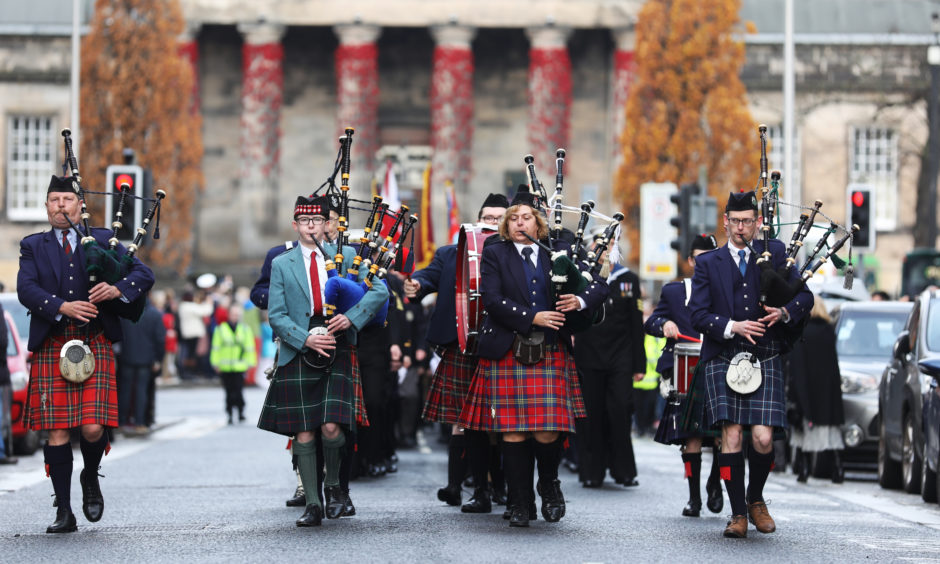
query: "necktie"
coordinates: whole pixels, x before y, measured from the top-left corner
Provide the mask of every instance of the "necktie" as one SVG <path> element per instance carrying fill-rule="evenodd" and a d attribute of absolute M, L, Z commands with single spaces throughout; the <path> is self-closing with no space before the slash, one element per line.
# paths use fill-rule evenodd
<path fill-rule="evenodd" d="M 317 260 L 317 252 L 311 253 L 310 269 L 311 289 L 314 307 L 313 315 L 322 315 L 323 310 L 322 305 L 322 301 Z"/>
<path fill-rule="evenodd" d="M 71 256 L 72 250 L 68 237 L 68 232 L 63 230 L 62 235 L 62 245 L 67 258 Z"/>
<path fill-rule="evenodd" d="M 525 262 L 531 271 L 534 276 L 535 270 L 535 266 L 532 260 L 533 249 L 530 247 L 526 247 L 521 250 Z"/>
<path fill-rule="evenodd" d="M 738 265 L 742 277 L 744 276 L 747 268 L 746 254 L 745 250 L 739 250 L 738 255 L 740 258 Z"/>

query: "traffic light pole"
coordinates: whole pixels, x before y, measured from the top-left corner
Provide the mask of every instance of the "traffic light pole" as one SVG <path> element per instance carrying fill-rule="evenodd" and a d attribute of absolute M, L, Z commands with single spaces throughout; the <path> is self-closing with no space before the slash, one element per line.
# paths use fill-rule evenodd
<path fill-rule="evenodd" d="M 920 233 L 920 237 L 915 236 L 915 246 L 934 248 L 938 234 L 937 219 L 937 178 L 940 173 L 940 112 L 938 106 L 940 95 L 940 44 L 933 44 L 928 49 L 928 60 L 930 71 L 930 92 L 928 102 L 928 121 L 929 129 L 926 165 L 928 169 L 927 176 L 927 183 L 924 206 L 918 206 L 922 215 L 919 219 L 920 229 L 915 228 L 915 234 Z M 938 13 L 932 14 L 934 27 L 938 25 Z"/>

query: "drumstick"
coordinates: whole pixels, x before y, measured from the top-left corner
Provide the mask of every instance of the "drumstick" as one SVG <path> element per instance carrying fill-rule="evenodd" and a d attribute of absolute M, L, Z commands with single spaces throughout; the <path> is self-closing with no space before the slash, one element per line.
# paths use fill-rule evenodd
<path fill-rule="evenodd" d="M 700 343 L 702 342 L 701 339 L 696 338 L 684 335 L 680 333 L 677 333 L 677 337 L 691 342 Z"/>

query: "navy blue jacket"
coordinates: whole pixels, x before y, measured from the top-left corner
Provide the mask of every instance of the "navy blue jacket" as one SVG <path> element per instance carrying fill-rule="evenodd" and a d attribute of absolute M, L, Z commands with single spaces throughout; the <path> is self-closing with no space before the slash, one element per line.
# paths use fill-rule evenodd
<path fill-rule="evenodd" d="M 70 260 L 66 262 L 61 244 L 56 238 L 55 231 L 51 230 L 28 236 L 21 241 L 17 287 L 19 301 L 29 309 L 31 315 L 28 350 L 35 353 L 57 323 L 56 316 L 62 304 L 67 301 L 87 300 L 89 290 L 84 258 L 84 251 L 81 245 L 77 245 Z M 127 300 L 133 302 L 152 287 L 154 282 L 153 272 L 135 257 L 127 276 L 114 284 Z M 120 319 L 115 310 L 121 308 L 120 298 L 99 304 L 97 321 L 101 324 L 105 337 L 112 342 L 120 341 L 122 337 Z M 112 230 L 93 228 L 92 235 L 102 247 L 107 247 Z M 120 257 L 127 252 L 120 243 L 117 250 Z M 70 268 L 74 270 L 74 275 L 65 272 Z"/>
<path fill-rule="evenodd" d="M 298 245 L 298 241 L 292 241 L 276 246 L 270 249 L 267 253 L 261 271 L 259 278 L 255 283 L 250 292 L 250 299 L 253 304 L 260 309 L 267 310 L 268 306 L 269 292 L 272 264 L 274 258 Z"/>
<path fill-rule="evenodd" d="M 121 362 L 137 366 L 150 366 L 154 363 L 163 362 L 165 351 L 166 328 L 163 324 L 163 320 L 161 312 L 148 302 L 140 319 L 136 322 L 126 319 L 121 319 L 122 330 L 124 338 L 121 344 Z"/>
<path fill-rule="evenodd" d="M 511 347 L 516 333 L 526 335 L 532 328 L 532 322 L 538 310 L 531 307 L 531 298 L 527 283 L 521 256 L 511 241 L 501 241 L 485 245 L 482 253 L 481 272 L 481 291 L 483 304 L 487 313 L 478 342 L 478 356 L 495 360 L 503 358 Z M 605 282 L 594 281 L 579 296 L 584 300 L 587 310 L 593 311 L 603 303 L 609 293 Z M 551 258 L 546 250 L 539 248 L 537 265 L 546 280 L 551 280 Z M 556 335 L 563 343 L 570 343 L 571 332 L 563 326 Z M 548 333 L 548 329 L 538 328 Z"/>
<path fill-rule="evenodd" d="M 689 306 L 692 324 L 695 329 L 703 334 L 703 340 L 700 362 L 706 362 L 718 355 L 725 349 L 741 343 L 750 344 L 742 337 L 735 335 L 730 339 L 724 339 L 724 332 L 729 320 L 740 321 L 759 319 L 767 314 L 758 304 L 760 291 L 760 269 L 757 265 L 755 253 L 751 253 L 743 282 L 738 292 L 733 291 L 737 280 L 741 280 L 741 276 L 727 245 L 697 256 L 692 285 L 692 294 Z M 811 309 L 815 300 L 812 294 L 805 286 L 785 307 L 791 317 L 790 326 L 796 325 Z M 759 344 L 763 341 L 777 341 L 780 351 L 787 350 L 782 321 L 769 328 L 761 339 L 755 339 Z M 776 270 L 785 264 L 786 246 L 779 240 L 770 239 L 771 263 Z M 763 240 L 754 239 L 753 245 L 757 255 L 764 251 Z M 791 268 L 789 280 L 794 282 L 799 276 L 796 268 Z"/>
<path fill-rule="evenodd" d="M 656 307 L 644 325 L 646 332 L 651 335 L 660 338 L 664 337 L 663 326 L 667 321 L 673 321 L 677 326 L 680 334 L 692 337 L 699 337 L 699 332 L 694 329 L 691 322 L 690 311 L 686 304 L 686 290 L 684 282 L 680 280 L 668 283 L 663 286 L 660 299 Z M 669 373 L 672 369 L 674 364 L 674 349 L 677 339 L 668 338 L 656 367 L 657 372 L 661 374 Z"/>
<path fill-rule="evenodd" d="M 456 299 L 456 274 L 457 252 L 456 245 L 447 245 L 437 249 L 431 261 L 427 267 L 412 274 L 411 279 L 419 282 L 421 286 L 416 299 L 419 300 L 427 294 L 437 292 L 437 297 L 428 327 L 427 340 L 431 344 L 444 346 L 457 342 Z"/>

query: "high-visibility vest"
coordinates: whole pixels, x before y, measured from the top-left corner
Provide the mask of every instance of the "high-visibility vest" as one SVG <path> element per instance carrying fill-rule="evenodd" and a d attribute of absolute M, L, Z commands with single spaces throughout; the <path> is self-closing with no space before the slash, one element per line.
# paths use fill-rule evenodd
<path fill-rule="evenodd" d="M 663 347 L 666 341 L 666 338 L 658 338 L 648 334 L 644 338 L 644 346 L 646 353 L 646 371 L 643 378 L 639 381 L 634 381 L 633 386 L 635 389 L 652 390 L 658 387 L 659 374 L 656 370 L 656 366 Z"/>
<path fill-rule="evenodd" d="M 217 370 L 221 372 L 243 372 L 257 363 L 254 334 L 246 324 L 238 323 L 234 331 L 227 322 L 218 325 L 213 333 L 210 357 L 210 363 Z"/>

